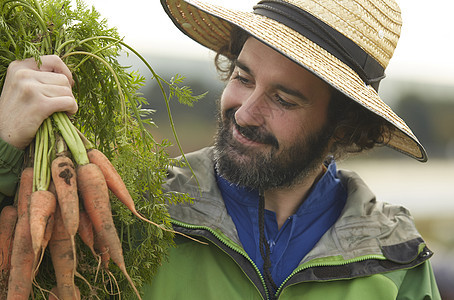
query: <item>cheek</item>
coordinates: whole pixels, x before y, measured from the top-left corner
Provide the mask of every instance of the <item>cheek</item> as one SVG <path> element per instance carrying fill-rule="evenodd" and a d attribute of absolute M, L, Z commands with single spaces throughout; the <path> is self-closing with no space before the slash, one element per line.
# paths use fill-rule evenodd
<path fill-rule="evenodd" d="M 293 141 L 301 136 L 307 129 L 307 124 L 302 124 L 301 119 L 294 119 L 288 116 L 284 116 L 278 120 L 275 120 L 274 124 L 269 124 L 270 129 L 277 138 L 280 144 L 286 144 L 293 143 Z"/>
<path fill-rule="evenodd" d="M 225 111 L 232 108 L 240 107 L 242 104 L 242 99 L 245 97 L 244 92 L 238 85 L 238 83 L 234 81 L 229 81 L 229 82 L 224 89 L 224 90 L 221 97 L 221 111 Z"/>
<path fill-rule="evenodd" d="M 310 111 L 291 112 L 281 115 L 281 117 L 274 120 L 274 122 L 268 124 L 271 130 L 277 138 L 280 144 L 291 145 L 320 130 L 324 125 L 326 121 L 326 114 L 323 112 L 310 110 Z"/>

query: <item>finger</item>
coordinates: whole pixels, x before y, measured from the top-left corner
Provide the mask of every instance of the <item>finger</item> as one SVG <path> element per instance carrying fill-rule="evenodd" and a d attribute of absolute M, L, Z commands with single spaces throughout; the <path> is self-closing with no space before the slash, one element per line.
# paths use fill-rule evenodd
<path fill-rule="evenodd" d="M 73 83 L 72 75 L 71 72 L 64 62 L 57 56 L 55 55 L 49 55 L 47 56 L 43 56 L 41 57 L 42 63 L 40 70 L 45 71 L 63 74 L 67 77 L 69 82 Z"/>
<path fill-rule="evenodd" d="M 45 85 L 53 85 L 71 88 L 73 83 L 69 81 L 66 76 L 60 73 L 49 72 L 35 71 L 30 71 L 33 72 L 39 72 L 39 75 L 35 77 L 38 82 Z"/>
<path fill-rule="evenodd" d="M 78 109 L 78 107 L 77 103 L 72 95 L 68 96 L 48 97 L 46 101 L 43 102 L 43 105 L 46 105 L 45 109 L 47 112 L 47 114 L 49 117 L 52 113 L 57 112 L 66 112 L 71 115 L 76 113 Z"/>
<path fill-rule="evenodd" d="M 69 87 L 65 86 L 53 85 L 44 85 L 40 92 L 44 96 L 49 98 L 62 97 L 60 96 L 67 97 L 71 97 L 74 99 L 72 92 L 72 91 Z"/>
<path fill-rule="evenodd" d="M 30 103 L 35 102 L 39 104 L 41 100 L 45 100 L 45 98 L 51 98 L 63 96 L 64 97 L 70 97 L 74 102 L 75 100 L 72 92 L 72 88 L 69 84 L 65 75 L 48 72 L 42 72 L 24 68 L 17 70 L 12 78 L 14 85 L 7 91 L 10 99 L 14 99 L 14 101 L 9 101 L 10 105 L 19 105 L 21 102 L 26 103 Z"/>
<path fill-rule="evenodd" d="M 20 61 L 13 62 L 15 68 L 20 68 L 22 67 L 31 69 L 37 71 L 47 72 L 51 72 L 59 74 L 63 74 L 67 79 L 71 86 L 74 83 L 71 72 L 64 62 L 56 55 L 47 55 L 40 57 L 41 65 L 38 66 L 38 62 L 33 58 L 28 58 L 24 60 Z"/>
<path fill-rule="evenodd" d="M 75 98 L 72 92 L 72 88 L 67 85 L 62 85 L 52 84 L 56 82 L 54 81 L 50 84 L 41 84 L 40 92 L 43 100 L 49 107 L 50 114 L 57 111 L 64 111 L 70 114 L 74 114 L 77 112 L 78 108 Z"/>

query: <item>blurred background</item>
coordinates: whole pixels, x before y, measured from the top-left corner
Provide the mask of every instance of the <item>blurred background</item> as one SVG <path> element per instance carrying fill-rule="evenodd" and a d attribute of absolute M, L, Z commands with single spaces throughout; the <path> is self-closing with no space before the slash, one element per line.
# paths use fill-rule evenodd
<path fill-rule="evenodd" d="M 387 77 L 380 86 L 380 95 L 408 124 L 428 151 L 429 159 L 428 163 L 420 163 L 387 148 L 381 148 L 341 163 L 339 167 L 352 169 L 361 175 L 381 201 L 401 204 L 410 209 L 422 234 L 435 254 L 432 260 L 438 282 L 444 299 L 454 299 L 454 187 L 454 136 L 454 56 L 451 51 L 454 47 L 453 18 L 454 2 L 442 0 L 397 0 L 402 10 L 403 26 L 399 44 L 387 70 Z M 109 25 L 117 27 L 121 36 L 144 56 L 160 76 L 168 80 L 177 74 L 187 77 L 184 84 L 190 86 L 195 94 L 208 93 L 205 98 L 191 108 L 177 103 L 170 103 L 179 139 L 186 153 L 211 144 L 215 128 L 215 102 L 220 96 L 223 87 L 213 66 L 213 53 L 195 43 L 176 29 L 163 10 L 158 0 L 130 0 L 126 2 L 114 2 L 107 0 L 90 0 L 84 2 L 95 7 L 107 21 Z M 170 129 L 162 95 L 150 78 L 142 91 L 156 112 L 153 118 L 158 127 L 152 130 L 156 139 L 167 139 L 174 142 Z M 230 7 L 250 9 L 257 1 L 245 0 L 235 0 L 223 1 L 217 0 L 213 1 Z M 133 55 L 123 58 L 125 64 L 140 72 L 148 79 L 151 75 Z M 178 149 L 174 146 L 168 149 L 172 155 L 179 155 Z"/>

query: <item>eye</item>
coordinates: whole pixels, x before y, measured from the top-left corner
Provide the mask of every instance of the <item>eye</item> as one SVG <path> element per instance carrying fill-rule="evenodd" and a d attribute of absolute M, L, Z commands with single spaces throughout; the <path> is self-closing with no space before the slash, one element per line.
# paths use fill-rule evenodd
<path fill-rule="evenodd" d="M 233 79 L 238 81 L 243 84 L 248 84 L 250 83 L 249 79 L 246 78 L 242 76 L 238 73 L 234 75 Z"/>
<path fill-rule="evenodd" d="M 281 106 L 285 108 L 292 108 L 296 106 L 297 106 L 297 104 L 289 102 L 283 99 L 283 98 L 276 94 L 273 98 L 274 98 L 274 101 L 278 103 Z"/>

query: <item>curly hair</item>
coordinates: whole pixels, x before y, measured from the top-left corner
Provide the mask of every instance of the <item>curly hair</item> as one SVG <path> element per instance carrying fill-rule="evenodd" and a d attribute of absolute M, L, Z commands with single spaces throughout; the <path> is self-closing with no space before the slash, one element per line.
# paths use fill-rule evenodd
<path fill-rule="evenodd" d="M 330 102 L 328 109 L 328 119 L 333 129 L 333 136 L 334 142 L 330 150 L 331 154 L 337 158 L 341 158 L 349 154 L 357 153 L 374 148 L 377 145 L 385 145 L 389 140 L 392 133 L 395 129 L 389 122 L 351 99 L 347 96 L 334 88 L 330 87 L 332 91 Z M 229 43 L 220 47 L 215 57 L 215 66 L 222 80 L 228 80 L 232 74 L 235 66 L 235 62 L 238 57 L 245 42 L 250 36 L 248 33 L 238 27 L 234 27 L 231 34 Z"/>

